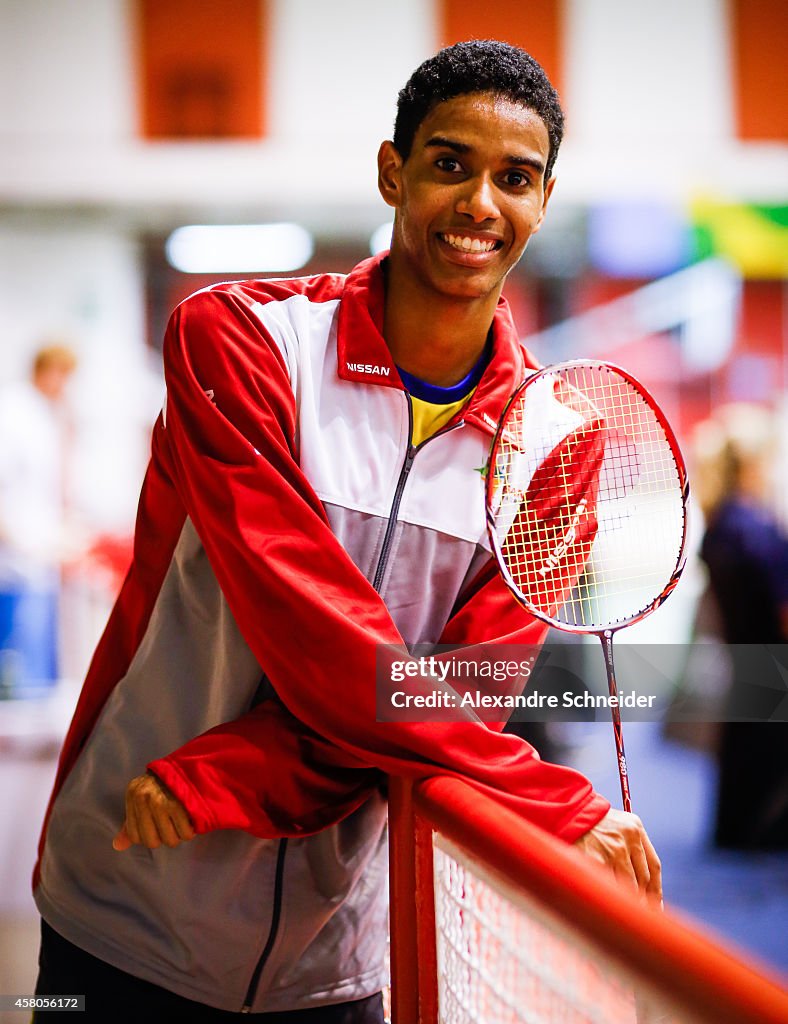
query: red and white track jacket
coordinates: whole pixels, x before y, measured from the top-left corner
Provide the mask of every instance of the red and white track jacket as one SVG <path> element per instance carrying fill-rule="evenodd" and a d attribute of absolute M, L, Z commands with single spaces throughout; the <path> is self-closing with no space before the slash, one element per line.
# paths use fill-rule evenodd
<path fill-rule="evenodd" d="M 34 891 L 41 913 L 63 936 L 104 960 L 192 999 L 230 1010 L 284 1010 L 362 997 L 380 988 L 385 934 L 385 803 L 378 789 L 387 772 L 416 778 L 442 771 L 464 779 L 569 842 L 596 824 L 610 806 L 573 770 L 543 763 L 527 743 L 474 721 L 377 723 L 375 712 L 376 651 L 381 644 L 539 643 L 545 630 L 516 603 L 494 569 L 485 532 L 482 467 L 503 405 L 530 365 L 503 301 L 495 314 L 492 359 L 462 417 L 414 450 L 410 442 L 409 401 L 380 332 L 384 297 L 383 272 L 378 259 L 363 262 L 349 275 L 220 284 L 191 296 L 173 314 L 165 341 L 166 406 L 154 429 L 152 457 L 141 495 L 132 566 L 93 660 L 64 748 L 42 840 Z M 176 849 L 113 851 L 110 843 L 122 819 L 125 786 L 149 765 L 184 803 L 201 838 Z"/>

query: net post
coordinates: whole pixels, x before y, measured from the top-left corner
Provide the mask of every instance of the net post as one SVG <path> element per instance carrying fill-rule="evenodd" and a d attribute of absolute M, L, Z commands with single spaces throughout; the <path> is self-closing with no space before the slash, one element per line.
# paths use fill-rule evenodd
<path fill-rule="evenodd" d="M 437 967 L 433 872 L 432 829 L 429 824 L 415 815 L 412 797 L 413 782 L 393 776 L 389 781 L 390 926 L 391 934 L 392 1024 L 438 1024 Z"/>
<path fill-rule="evenodd" d="M 437 945 L 434 875 L 433 830 L 428 821 L 416 814 L 415 819 L 416 871 L 416 882 L 415 897 L 418 933 L 419 971 L 418 979 L 419 999 L 419 1024 L 439 1024 Z"/>

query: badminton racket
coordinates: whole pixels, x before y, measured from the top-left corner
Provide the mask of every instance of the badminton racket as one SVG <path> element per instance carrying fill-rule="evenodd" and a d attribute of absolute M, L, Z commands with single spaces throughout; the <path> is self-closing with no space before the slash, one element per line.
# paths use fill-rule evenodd
<path fill-rule="evenodd" d="M 597 635 L 603 645 L 622 797 L 624 810 L 631 811 L 631 798 L 614 665 L 613 638 L 616 631 L 645 617 L 663 603 L 678 581 L 685 559 L 688 485 L 684 462 L 667 420 L 648 391 L 625 370 L 595 360 L 557 364 L 533 373 L 517 388 L 504 411 L 492 445 L 486 480 L 487 525 L 493 551 L 505 582 L 527 611 L 563 631 Z"/>

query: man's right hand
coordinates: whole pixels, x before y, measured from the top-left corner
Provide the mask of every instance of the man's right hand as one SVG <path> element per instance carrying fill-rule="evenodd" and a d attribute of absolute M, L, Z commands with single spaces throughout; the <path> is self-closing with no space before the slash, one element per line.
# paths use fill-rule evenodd
<path fill-rule="evenodd" d="M 118 851 L 126 850 L 136 843 L 153 850 L 163 845 L 173 848 L 182 842 L 193 839 L 196 834 L 185 808 L 164 783 L 151 773 L 134 778 L 129 784 L 126 791 L 126 816 L 123 824 L 113 840 L 113 848 Z"/>
<path fill-rule="evenodd" d="M 612 808 L 602 820 L 588 832 L 575 841 L 573 845 L 610 868 L 618 879 L 662 901 L 661 863 L 639 817 L 634 814 Z"/>

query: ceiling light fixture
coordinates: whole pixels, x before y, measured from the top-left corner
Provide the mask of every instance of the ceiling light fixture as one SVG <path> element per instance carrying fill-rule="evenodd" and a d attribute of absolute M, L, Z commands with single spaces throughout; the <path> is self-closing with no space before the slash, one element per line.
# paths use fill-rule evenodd
<path fill-rule="evenodd" d="M 390 248 L 393 228 L 393 222 L 387 222 L 378 227 L 372 234 L 369 241 L 370 251 L 373 256 Z"/>
<path fill-rule="evenodd" d="M 293 223 L 238 225 L 188 225 L 177 228 L 167 239 L 165 251 L 168 262 L 176 269 L 186 273 L 290 272 L 302 268 L 310 259 L 314 251 L 314 242 L 311 234 L 301 226 Z"/>

